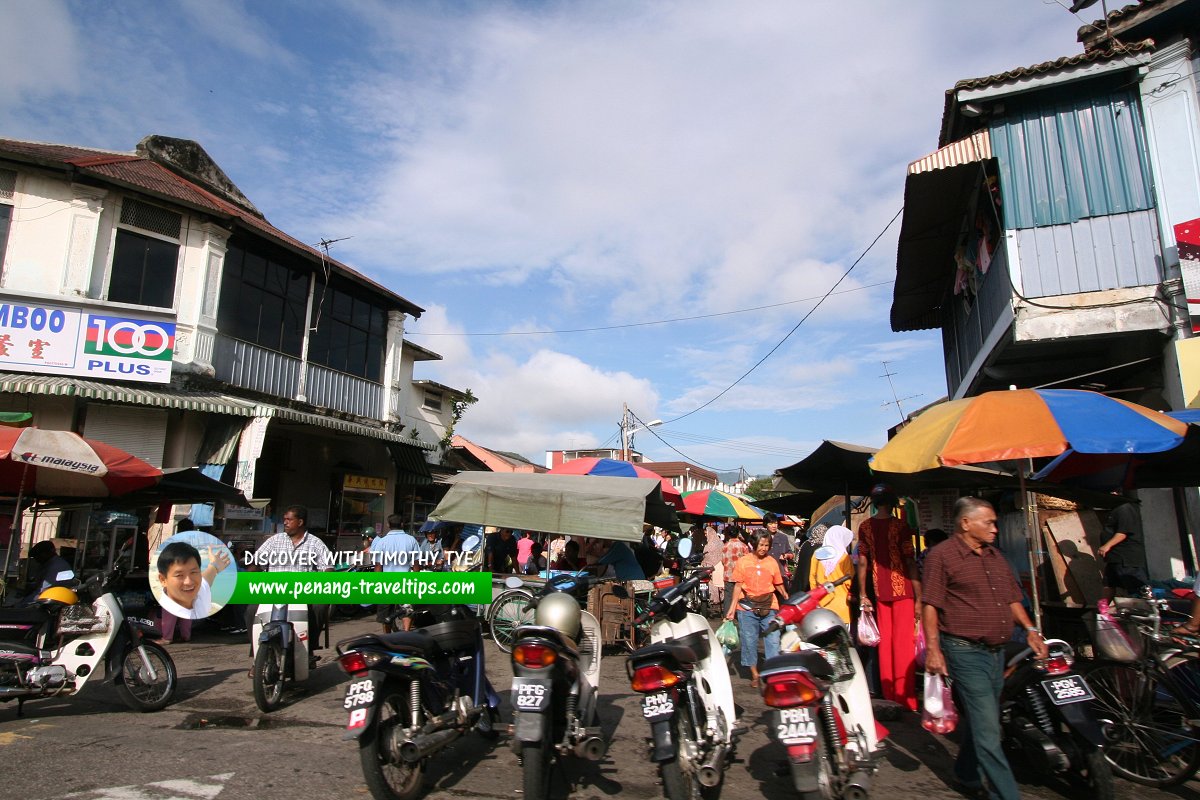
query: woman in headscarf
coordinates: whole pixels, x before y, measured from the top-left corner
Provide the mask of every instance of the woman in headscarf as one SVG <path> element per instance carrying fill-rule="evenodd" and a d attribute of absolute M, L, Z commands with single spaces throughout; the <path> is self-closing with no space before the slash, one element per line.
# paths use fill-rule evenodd
<path fill-rule="evenodd" d="M 831 582 L 854 573 L 854 565 L 847 550 L 853 539 L 853 532 L 844 526 L 834 525 L 823 532 L 822 539 L 812 559 L 809 576 L 810 586 L 814 587 L 827 582 Z M 821 607 L 827 608 L 835 612 L 848 625 L 851 620 L 849 608 L 850 581 L 837 586 L 821 602 Z M 814 529 L 814 537 L 819 534 Z"/>

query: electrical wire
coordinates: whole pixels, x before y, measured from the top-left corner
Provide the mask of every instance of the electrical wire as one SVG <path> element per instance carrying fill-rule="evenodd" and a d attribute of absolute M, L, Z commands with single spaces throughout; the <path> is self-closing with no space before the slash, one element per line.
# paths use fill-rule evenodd
<path fill-rule="evenodd" d="M 706 464 L 687 455 L 661 437 L 658 432 L 641 420 L 630 410 L 630 416 L 641 425 L 664 445 L 682 457 L 686 461 L 711 470 L 715 472 L 729 472 L 734 471 L 734 468 L 723 469 Z"/>
<path fill-rule="evenodd" d="M 751 374 L 779 349 L 824 302 L 849 275 L 866 256 L 887 231 L 901 215 L 904 210 L 902 206 L 865 249 L 830 288 L 787 334 L 753 365 L 732 383 L 713 397 L 693 410 L 665 422 L 664 425 L 679 421 L 696 413 L 710 405 L 735 387 Z"/>
<path fill-rule="evenodd" d="M 826 295 L 804 298 L 742 309 L 699 315 L 585 328 L 530 331 L 476 332 L 428 332 L 405 330 L 405 336 L 440 336 L 487 337 L 524 336 L 595 332 L 660 325 L 754 312 L 817 300 L 823 300 Z M 888 280 L 844 290 L 835 294 L 846 294 L 891 284 L 895 281 Z"/>

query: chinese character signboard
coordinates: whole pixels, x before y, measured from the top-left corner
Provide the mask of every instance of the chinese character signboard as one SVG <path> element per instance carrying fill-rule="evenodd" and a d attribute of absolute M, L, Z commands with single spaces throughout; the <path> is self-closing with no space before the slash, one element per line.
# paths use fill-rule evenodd
<path fill-rule="evenodd" d="M 362 490 L 380 492 L 386 492 L 386 479 L 377 477 L 347 474 L 343 477 L 343 490 Z"/>
<path fill-rule="evenodd" d="M 69 375 L 102 379 L 166 383 L 170 382 L 176 323 L 93 313 L 84 309 L 17 301 L 0 303 L 0 369 L 45 374 Z"/>

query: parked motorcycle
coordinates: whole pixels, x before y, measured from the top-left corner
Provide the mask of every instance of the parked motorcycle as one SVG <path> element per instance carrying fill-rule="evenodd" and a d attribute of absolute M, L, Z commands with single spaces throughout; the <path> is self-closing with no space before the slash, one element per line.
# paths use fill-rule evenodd
<path fill-rule="evenodd" d="M 781 638 L 781 655 L 766 661 L 759 675 L 765 704 L 774 710 L 772 725 L 773 736 L 786 747 L 794 786 L 803 800 L 864 800 L 869 796 L 871 779 L 879 763 L 878 729 L 874 717 L 867 681 L 848 629 L 836 613 L 820 607 L 820 601 L 838 585 L 849 580 L 849 576 L 794 595 L 782 604 L 771 627 L 796 626 Z"/>
<path fill-rule="evenodd" d="M 261 604 L 255 613 L 251 636 L 254 663 L 252 671 L 254 697 L 257 706 L 265 713 L 280 708 L 288 683 L 307 680 L 310 671 L 308 606 L 304 604 Z"/>
<path fill-rule="evenodd" d="M 1085 785 L 1092 800 L 1111 800 L 1114 796 L 1113 775 L 1102 749 L 1106 743 L 1103 726 L 1093 702 L 1095 698 L 1085 679 L 1073 671 L 1074 651 L 1065 641 L 1048 638 L 1049 656 L 1038 661 L 1029 647 L 1016 643 L 1006 646 L 1007 668 L 1001 699 L 1001 717 L 1005 749 L 1013 763 L 1031 767 L 1044 777 L 1060 777 Z"/>
<path fill-rule="evenodd" d="M 32 698 L 70 696 L 79 692 L 103 663 L 106 680 L 113 682 L 119 695 L 132 709 L 144 712 L 160 710 L 171 701 L 178 682 L 175 664 L 165 649 L 150 639 L 159 639 L 162 635 L 150 621 L 126 616 L 113 587 L 120 582 L 120 570 L 115 568 L 90 578 L 75 590 L 62 585 L 45 589 L 31 607 L 0 609 L 0 701 L 18 700 L 18 716 L 23 716 L 23 703 Z M 59 583 L 71 581 L 75 575 L 66 571 L 56 576 Z"/>
<path fill-rule="evenodd" d="M 345 740 L 358 740 L 361 765 L 368 789 L 376 800 L 408 800 L 418 795 L 429 758 L 475 727 L 484 737 L 495 738 L 499 699 L 485 677 L 481 624 L 469 606 L 449 606 L 420 606 L 413 615 L 411 631 L 386 634 L 367 634 L 338 642 L 339 665 L 352 677 L 343 704 L 349 715 Z"/>
<path fill-rule="evenodd" d="M 596 618 L 580 607 L 595 579 L 567 574 L 553 577 L 533 595 L 534 623 L 515 628 L 512 651 L 514 726 L 512 745 L 521 760 L 525 800 L 545 800 L 549 792 L 553 758 L 573 754 L 591 760 L 600 760 L 608 749 L 598 726 L 597 705 L 601 660 L 601 628 Z"/>
<path fill-rule="evenodd" d="M 626 665 L 633 690 L 643 694 L 642 711 L 651 729 L 650 759 L 658 764 L 667 800 L 690 800 L 698 796 L 715 796 L 734 752 L 734 724 L 736 715 L 732 686 L 723 651 L 707 620 L 700 614 L 689 612 L 686 599 L 712 568 L 693 572 L 684 582 L 654 594 L 648 609 L 635 620 L 639 624 L 651 619 L 650 644 L 630 654 Z"/>

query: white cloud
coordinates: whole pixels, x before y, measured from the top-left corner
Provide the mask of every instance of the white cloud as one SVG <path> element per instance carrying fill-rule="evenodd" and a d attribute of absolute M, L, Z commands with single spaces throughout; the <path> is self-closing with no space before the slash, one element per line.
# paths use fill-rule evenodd
<path fill-rule="evenodd" d="M 5 21 L 0 26 L 0 94 L 0 110 L 22 98 L 42 98 L 60 91 L 73 92 L 80 88 L 80 58 L 79 37 L 64 3 L 54 0 L 34 3 L 9 0 L 0 5 L 0 13 Z"/>
<path fill-rule="evenodd" d="M 273 62 L 287 66 L 295 66 L 297 60 L 294 55 L 278 43 L 274 34 L 266 23 L 249 12 L 244 2 L 240 0 L 175 0 L 178 6 L 188 20 L 191 33 L 206 37 L 221 50 L 235 53 L 259 62 Z"/>

